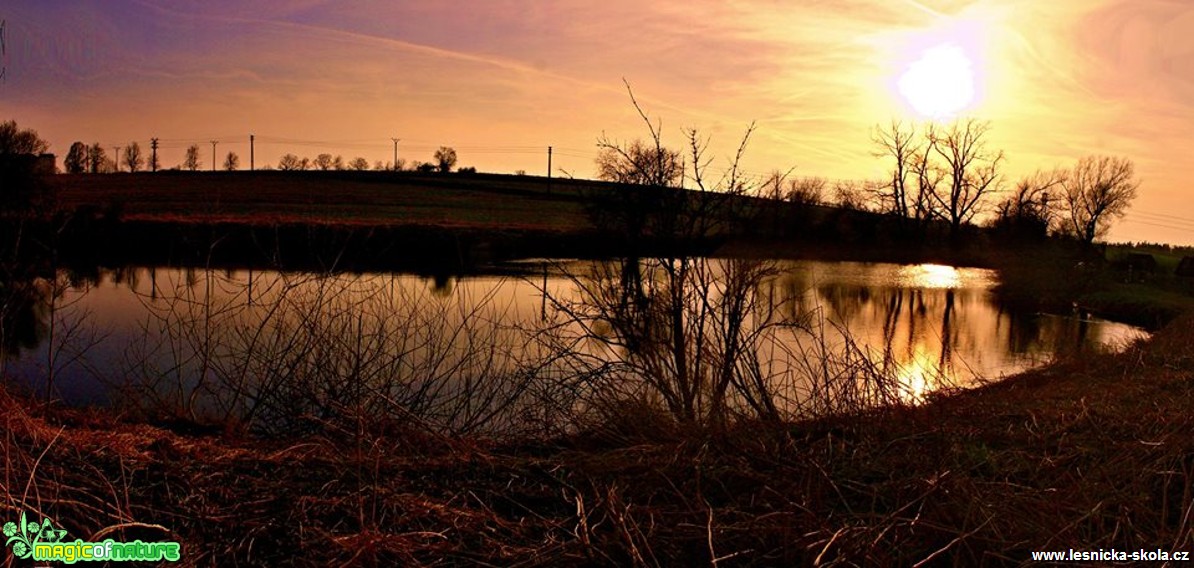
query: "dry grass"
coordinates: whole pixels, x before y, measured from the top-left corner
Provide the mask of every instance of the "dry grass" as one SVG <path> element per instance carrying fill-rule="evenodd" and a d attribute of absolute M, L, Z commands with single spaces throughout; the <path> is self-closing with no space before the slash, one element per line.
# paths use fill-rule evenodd
<path fill-rule="evenodd" d="M 360 419 L 355 426 L 329 427 L 321 436 L 280 443 L 230 437 L 190 437 L 93 412 L 57 409 L 44 416 L 27 411 L 24 400 L 3 394 L 6 516 L 22 509 L 47 515 L 81 538 L 121 524 L 143 532 L 158 524 L 183 543 L 187 564 L 410 565 L 1013 565 L 1026 564 L 1033 549 L 1194 550 L 1194 339 L 1194 317 L 1186 316 L 1125 353 L 1066 362 L 988 387 L 908 408 L 788 425 L 744 424 L 718 435 L 669 429 L 601 428 L 555 442 L 499 447 Z M 611 419 L 635 422 L 634 409 Z"/>

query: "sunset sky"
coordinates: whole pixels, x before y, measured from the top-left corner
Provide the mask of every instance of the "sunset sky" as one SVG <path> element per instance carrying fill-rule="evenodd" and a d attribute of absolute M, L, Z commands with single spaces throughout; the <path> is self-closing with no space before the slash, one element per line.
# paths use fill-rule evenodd
<path fill-rule="evenodd" d="M 758 124 L 744 161 L 748 172 L 761 176 L 775 168 L 836 179 L 880 178 L 886 165 L 874 156 L 869 129 L 893 119 L 924 120 L 925 96 L 957 100 L 958 114 L 992 121 L 991 144 L 1007 152 L 1006 184 L 1035 169 L 1070 165 L 1087 154 L 1110 154 L 1133 159 L 1142 183 L 1139 199 L 1108 239 L 1194 244 L 1194 192 L 1189 184 L 1194 153 L 1194 3 L 1187 0 L 1013 0 L 1001 1 L 831 0 L 806 1 L 744 0 L 721 2 L 653 1 L 328 2 L 315 0 L 92 1 L 6 0 L 0 11 L 6 22 L 5 80 L 0 85 L 0 117 L 38 130 L 61 157 L 75 139 L 111 147 L 161 138 L 163 166 L 178 165 L 187 144 L 200 143 L 208 167 L 214 139 L 220 159 L 231 149 L 248 165 L 248 135 L 256 133 L 258 166 L 289 152 L 313 157 L 322 152 L 389 161 L 396 136 L 400 158 L 426 161 L 440 144 L 456 147 L 462 164 L 484 171 L 545 173 L 547 145 L 556 147 L 554 166 L 578 177 L 592 177 L 598 136 L 627 140 L 647 133 L 626 96 L 625 78 L 646 110 L 662 121 L 665 142 L 681 147 L 686 126 L 712 137 L 713 167 L 725 166 L 750 122 Z M 973 81 L 965 86 L 920 81 L 944 67 Z"/>

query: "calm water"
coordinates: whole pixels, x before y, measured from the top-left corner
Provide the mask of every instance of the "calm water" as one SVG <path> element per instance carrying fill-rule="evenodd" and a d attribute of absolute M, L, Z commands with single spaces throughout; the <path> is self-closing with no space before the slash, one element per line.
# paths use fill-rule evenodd
<path fill-rule="evenodd" d="M 295 381 L 318 372 L 357 377 L 407 377 L 440 398 L 453 396 L 454 389 L 432 379 L 451 376 L 451 384 L 477 380 L 524 365 L 545 353 L 531 338 L 546 324 L 556 320 L 559 305 L 577 297 L 585 265 L 520 263 L 504 276 L 433 278 L 399 274 L 286 274 L 270 271 L 221 271 L 133 268 L 77 278 L 62 272 L 56 280 L 40 279 L 31 286 L 26 304 L 9 310 L 17 315 L 6 318 L 4 375 L 39 391 L 52 375 L 54 392 L 71 402 L 94 402 L 129 395 L 120 390 L 135 383 L 166 398 L 217 398 L 265 376 L 284 375 Z M 945 383 L 966 386 L 1016 373 L 1044 363 L 1059 353 L 1085 349 L 1115 349 L 1147 334 L 1130 326 L 1098 320 L 1011 311 L 999 306 L 993 293 L 998 275 L 988 270 L 941 266 L 785 261 L 758 289 L 763 299 L 788 317 L 808 324 L 780 338 L 787 346 L 818 339 L 837 345 L 850 336 L 876 365 L 897 368 L 908 389 L 919 394 Z"/>

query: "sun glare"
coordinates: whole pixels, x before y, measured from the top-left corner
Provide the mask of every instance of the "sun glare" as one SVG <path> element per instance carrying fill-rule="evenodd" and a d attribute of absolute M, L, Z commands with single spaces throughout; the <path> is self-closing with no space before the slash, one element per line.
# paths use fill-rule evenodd
<path fill-rule="evenodd" d="M 938 119 L 950 117 L 969 106 L 975 100 L 975 84 L 974 65 L 971 59 L 960 46 L 949 44 L 941 44 L 924 50 L 918 59 L 910 63 L 898 80 L 898 91 L 915 111 L 927 118 Z"/>

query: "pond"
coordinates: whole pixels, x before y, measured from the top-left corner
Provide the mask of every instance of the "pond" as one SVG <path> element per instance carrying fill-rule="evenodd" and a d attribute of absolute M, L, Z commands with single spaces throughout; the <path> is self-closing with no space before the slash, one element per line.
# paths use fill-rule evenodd
<path fill-rule="evenodd" d="M 326 408 L 371 395 L 463 430 L 480 427 L 518 400 L 521 408 L 547 396 L 533 382 L 549 375 L 558 388 L 562 377 L 609 376 L 608 361 L 629 359 L 623 351 L 642 348 L 607 339 L 624 327 L 579 316 L 596 297 L 591 286 L 604 274 L 626 274 L 624 262 L 522 261 L 494 266 L 490 273 L 463 277 L 370 273 L 311 274 L 268 270 L 134 267 L 81 274 L 63 272 L 6 287 L 3 372 L 6 378 L 42 394 L 47 388 L 70 403 L 130 404 L 163 407 L 215 418 L 249 415 L 261 419 L 283 407 Z M 992 270 L 943 266 L 811 261 L 773 261 L 750 286 L 758 301 L 744 326 L 782 321 L 750 355 L 748 367 L 770 379 L 848 345 L 856 361 L 898 378 L 903 396 L 917 398 L 944 386 L 969 387 L 1041 365 L 1061 354 L 1084 350 L 1117 349 L 1147 333 L 1130 326 L 1086 317 L 1019 312 L 1002 307 L 993 291 L 999 280 Z M 693 303 L 702 314 L 713 308 L 706 298 L 724 293 L 721 285 L 695 291 Z M 726 260 L 709 262 L 713 282 L 727 278 Z M 686 357 L 699 362 L 701 347 Z"/>

